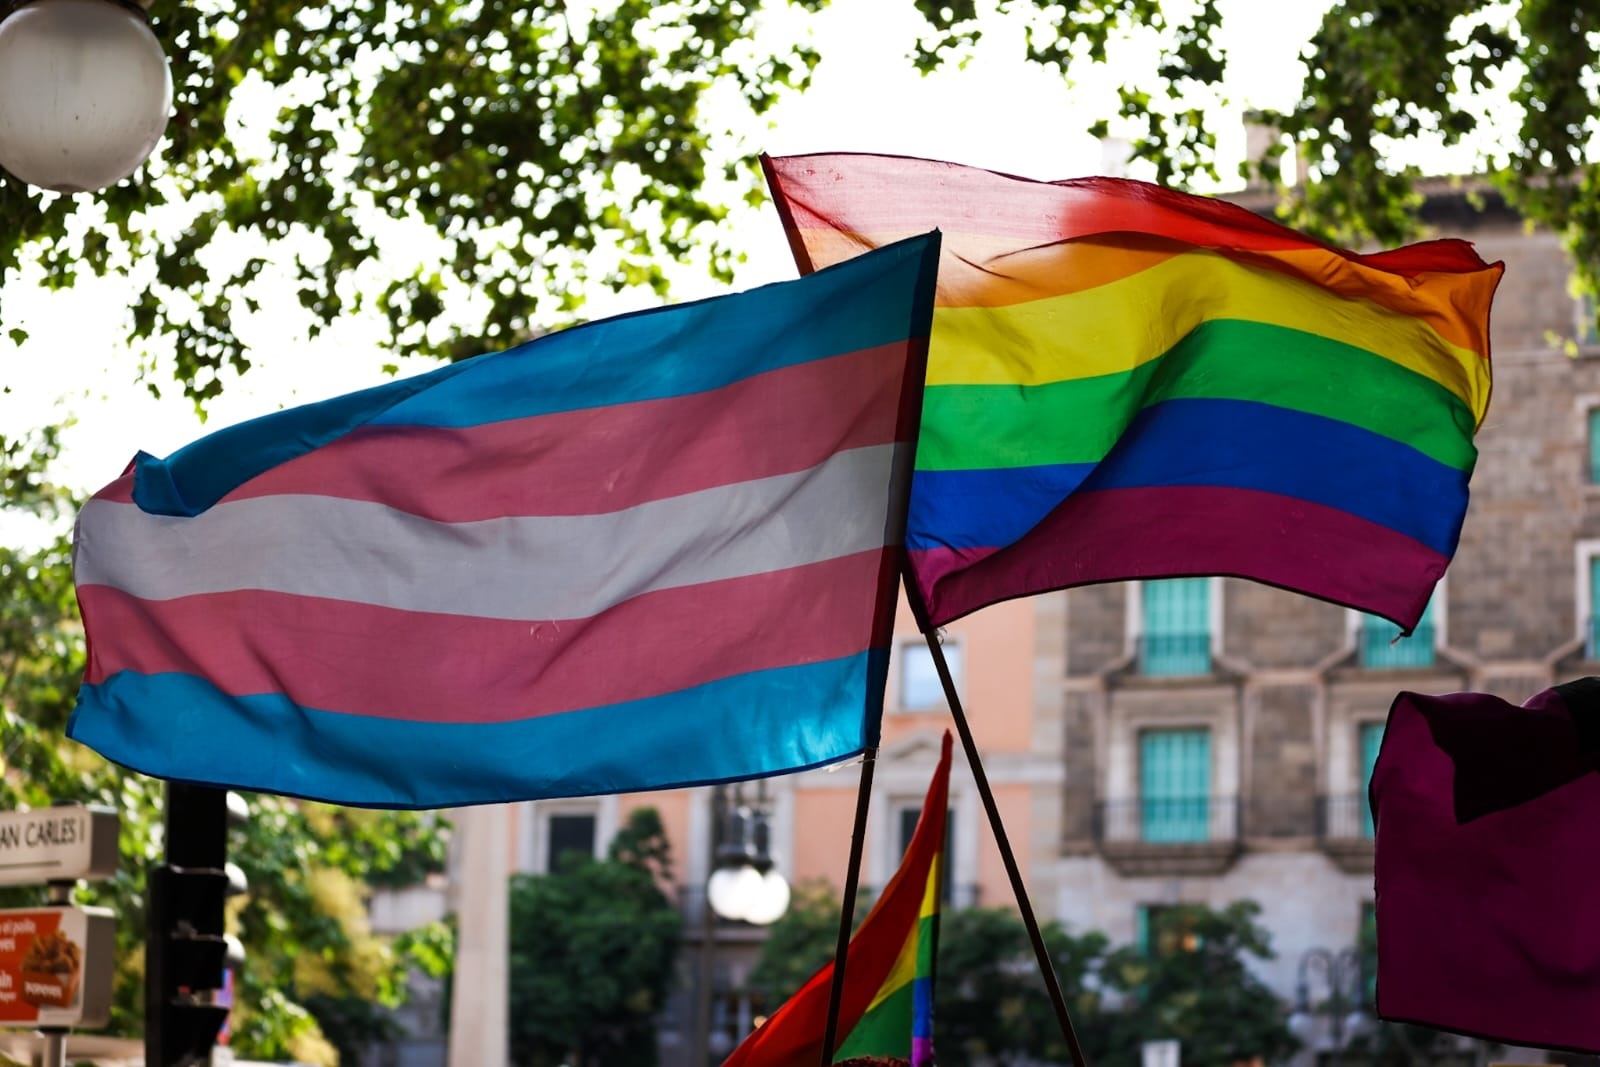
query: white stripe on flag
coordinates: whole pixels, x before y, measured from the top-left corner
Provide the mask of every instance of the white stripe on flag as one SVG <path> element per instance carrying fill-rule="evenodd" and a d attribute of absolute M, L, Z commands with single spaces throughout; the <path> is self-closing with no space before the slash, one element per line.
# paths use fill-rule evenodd
<path fill-rule="evenodd" d="M 287 494 L 222 503 L 193 518 L 150 515 L 131 504 L 92 499 L 81 511 L 76 530 L 75 575 L 78 585 L 107 585 L 148 601 L 247 589 L 345 600 L 406 610 L 507 619 L 574 619 L 590 617 L 641 593 L 797 567 L 900 542 L 903 530 L 891 527 L 890 502 L 900 499 L 911 456 L 906 445 L 882 445 L 840 452 L 808 470 L 685 494 L 602 515 L 521 517 L 454 523 L 431 521 L 375 503 L 332 497 Z"/>

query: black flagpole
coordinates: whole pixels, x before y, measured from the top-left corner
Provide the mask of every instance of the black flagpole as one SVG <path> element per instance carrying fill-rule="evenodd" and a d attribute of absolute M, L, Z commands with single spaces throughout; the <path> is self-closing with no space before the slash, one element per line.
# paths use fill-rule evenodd
<path fill-rule="evenodd" d="M 848 949 L 852 928 L 869 803 L 877 750 L 874 745 L 864 752 L 845 889 L 831 980 L 829 1006 L 819 1067 L 830 1067 L 836 1049 L 838 1024 L 842 1001 Z"/>
<path fill-rule="evenodd" d="M 1064 1039 L 1076 1067 L 1088 1067 L 1065 1001 L 1055 969 L 1046 947 L 1023 880 L 993 795 L 935 628 L 931 623 L 915 579 L 908 567 L 903 570 L 905 590 L 913 615 L 927 642 L 963 747 L 1011 885 Z"/>

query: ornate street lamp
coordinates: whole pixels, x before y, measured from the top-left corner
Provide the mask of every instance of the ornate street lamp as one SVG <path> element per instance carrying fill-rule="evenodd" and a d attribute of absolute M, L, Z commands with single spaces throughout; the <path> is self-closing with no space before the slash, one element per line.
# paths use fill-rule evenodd
<path fill-rule="evenodd" d="M 1331 1016 L 1332 1060 L 1337 1065 L 1341 1053 L 1350 1043 L 1371 1033 L 1375 1022 L 1362 1006 L 1365 1000 L 1363 987 L 1365 972 L 1361 956 L 1353 947 L 1334 953 L 1318 947 L 1305 952 L 1299 964 L 1295 1010 L 1288 1019 L 1289 1031 L 1308 1048 L 1315 1047 L 1316 1028 L 1315 1015 Z M 1330 993 L 1326 1006 L 1313 1012 L 1310 1000 L 1310 973 L 1313 968 L 1321 970 Z"/>
<path fill-rule="evenodd" d="M 716 867 L 706 885 L 711 910 L 724 919 L 745 921 L 757 925 L 769 925 L 786 913 L 790 900 L 790 887 L 781 873 L 777 871 L 770 856 L 769 819 L 765 782 L 758 782 L 756 800 L 752 803 L 743 803 L 737 787 L 719 787 L 713 799 L 713 818 L 720 820 L 720 841 L 715 858 Z"/>
<path fill-rule="evenodd" d="M 172 103 L 172 84 L 168 62 L 145 14 L 146 0 L 0 0 L 0 166 L 23 182 L 62 193 L 100 190 L 132 174 L 152 153 L 165 130 Z"/>

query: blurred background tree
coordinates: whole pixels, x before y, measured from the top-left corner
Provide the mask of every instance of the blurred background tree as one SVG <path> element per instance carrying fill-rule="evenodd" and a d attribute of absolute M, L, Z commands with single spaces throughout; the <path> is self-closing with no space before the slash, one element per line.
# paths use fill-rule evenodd
<path fill-rule="evenodd" d="M 791 43 L 769 50 L 754 40 L 759 3 L 629 0 L 594 6 L 478 0 L 336 0 L 310 5 L 284 0 L 156 0 L 149 14 L 172 65 L 176 103 L 164 144 L 140 176 L 93 197 L 55 197 L 0 175 L 0 282 L 36 262 L 48 286 L 69 286 L 80 273 L 131 273 L 145 291 L 128 321 L 136 352 L 165 354 L 183 391 L 199 403 L 221 391 L 225 375 L 249 366 L 237 322 L 261 307 L 260 277 L 269 266 L 291 271 L 312 337 L 337 317 L 373 302 L 386 315 L 397 352 L 458 358 L 509 345 L 574 318 L 588 286 L 668 286 L 664 264 L 693 260 L 726 279 L 731 254 L 707 233 L 727 209 L 719 179 L 736 178 L 735 197 L 755 191 L 754 171 L 707 172 L 718 130 L 704 123 L 701 104 L 714 89 L 735 92 L 757 113 L 807 81 L 815 55 Z M 245 112 L 277 115 L 266 125 L 243 123 Z"/>
<path fill-rule="evenodd" d="M 230 925 L 248 948 L 234 1021 L 234 1048 L 244 1055 L 328 1065 L 384 1033 L 388 1023 L 378 1008 L 399 1004 L 409 968 L 438 973 L 451 959 L 447 932 L 432 926 L 391 941 L 371 933 L 364 900 L 371 887 L 415 884 L 444 866 L 445 825 L 433 814 L 355 810 L 247 794 L 252 818 L 230 838 L 230 857 L 246 872 L 250 892 L 230 903 Z M 143 1031 L 144 882 L 147 865 L 160 859 L 162 783 L 106 762 L 88 749 L 65 741 L 62 733 L 83 671 L 84 651 L 72 585 L 68 540 L 61 536 L 39 551 L 0 547 L 0 810 L 78 801 L 112 806 L 121 813 L 121 868 L 115 878 L 79 889 L 80 902 L 110 906 L 118 913 L 118 969 L 111 1034 L 136 1035 Z M 44 475 L 58 444 L 54 429 L 29 438 L 0 440 L 9 471 L 0 492 L 2 505 L 52 518 L 71 503 Z M 0 907 L 38 904 L 42 889 L 0 890 Z"/>
<path fill-rule="evenodd" d="M 613 840 L 606 860 L 569 854 L 558 871 L 543 875 L 521 875 L 513 878 L 510 905 L 510 1042 L 513 1062 L 526 1067 L 648 1067 L 657 1062 L 655 1020 L 664 1007 L 679 946 L 681 919 L 665 889 L 672 884 L 671 856 L 665 832 L 655 808 L 635 809 Z"/>
<path fill-rule="evenodd" d="M 1272 958 L 1267 934 L 1254 921 L 1260 909 L 1249 901 L 1218 909 L 1187 905 L 1163 911 L 1148 945 L 1114 947 L 1102 932 L 1073 932 L 1053 921 L 1042 928 L 1086 1055 L 1095 1063 L 1131 1067 L 1141 1063 L 1141 1044 L 1160 1037 L 1181 1040 L 1183 1062 L 1210 1067 L 1261 1056 L 1265 1062 L 1281 1062 L 1297 1047 L 1285 1024 L 1286 1009 L 1250 970 L 1250 961 Z M 939 1062 L 954 1067 L 1070 1062 L 1020 918 L 1010 908 L 974 908 L 946 912 L 940 920 L 935 1011 Z M 798 887 L 789 912 L 775 924 L 747 981 L 747 991 L 771 1012 L 832 957 L 840 899 L 829 886 L 812 884 Z"/>
<path fill-rule="evenodd" d="M 1136 1067 L 1140 1062 L 1139 1042 L 1162 1039 L 1180 1041 L 1183 1062 L 1198 1067 L 1226 1067 L 1239 1062 L 1282 1063 L 1299 1045 L 1287 1028 L 1284 1005 L 1250 968 L 1250 962 L 1274 959 L 1268 934 L 1256 921 L 1261 908 L 1252 901 L 1239 901 L 1218 909 L 1192 904 L 1160 909 L 1152 919 L 1147 945 L 1123 947 L 1104 959 L 1101 970 L 1106 985 L 1119 991 L 1122 1007 L 1112 1020 L 1103 1062 L 1114 1067 Z"/>
<path fill-rule="evenodd" d="M 1600 5 L 1588 0 L 1333 0 L 1302 59 L 1306 72 L 1296 104 L 1281 112 L 1264 112 L 1258 118 L 1293 141 L 1292 160 L 1303 175 L 1290 187 L 1281 180 L 1282 143 L 1251 170 L 1283 193 L 1280 213 L 1290 224 L 1342 242 L 1394 244 L 1418 235 L 1419 169 L 1404 158 L 1420 142 L 1470 149 L 1468 169 L 1488 177 L 1525 219 L 1562 235 L 1578 266 L 1579 284 L 1589 292 L 1600 292 L 1600 106 Z M 1154 180 L 1184 188 L 1218 180 L 1216 113 L 1243 104 L 1228 98 L 1229 64 L 1245 58 L 1221 47 L 1224 13 L 1218 0 L 993 0 L 998 12 L 1025 23 L 1029 58 L 1069 78 L 1081 63 L 1106 63 L 1114 47 L 1130 34 L 1156 34 L 1163 45 L 1157 71 L 1131 70 L 1119 93 L 1117 129 L 1132 141 L 1133 157 L 1150 165 Z M 915 59 L 924 71 L 966 59 L 984 34 L 977 0 L 912 0 L 928 24 Z M 1482 94 L 1498 86 L 1509 86 L 1510 112 L 1483 106 Z M 1271 32 L 1246 37 L 1249 49 L 1280 50 L 1284 42 Z"/>

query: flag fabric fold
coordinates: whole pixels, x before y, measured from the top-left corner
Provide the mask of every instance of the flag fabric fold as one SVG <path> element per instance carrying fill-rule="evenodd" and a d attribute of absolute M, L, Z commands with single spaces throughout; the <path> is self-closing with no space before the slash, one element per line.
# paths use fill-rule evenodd
<path fill-rule="evenodd" d="M 1377 826 L 1375 883 L 1378 942 L 1377 1009 L 1382 1017 L 1511 1043 L 1600 1053 L 1600 921 L 1591 902 L 1593 885 L 1600 884 L 1600 857 L 1594 839 L 1600 811 L 1600 680 L 1588 679 L 1544 691 L 1520 706 L 1480 692 L 1430 696 L 1402 692 L 1393 704 L 1371 782 L 1371 803 Z"/>
<path fill-rule="evenodd" d="M 848 948 L 838 1032 L 841 1036 L 832 1062 L 873 1057 L 905 1062 L 913 1067 L 933 1067 L 933 1000 L 938 924 L 946 859 L 944 855 L 952 742 L 946 731 L 939 760 L 910 843 L 898 869 L 852 937 Z M 814 1067 L 821 1057 L 834 965 L 826 964 L 739 1046 L 724 1063 L 724 1067 Z"/>
<path fill-rule="evenodd" d="M 89 644 L 87 673 L 68 733 L 115 761 L 164 777 L 370 806 L 431 807 L 649 789 L 781 773 L 846 758 L 876 743 L 912 457 L 915 448 L 939 237 L 928 233 L 809 279 L 587 324 L 493 355 L 221 430 L 161 460 L 144 454 L 84 506 L 75 528 L 75 579 Z"/>
<path fill-rule="evenodd" d="M 907 538 L 917 582 L 937 624 L 1006 598 L 1104 581 L 1218 574 L 1249 578 L 1384 616 L 1410 631 L 1456 548 L 1490 389 L 1489 310 L 1502 267 L 1484 263 L 1465 241 L 1435 241 L 1367 255 L 1332 248 L 1233 205 L 1129 180 L 1092 178 L 1045 183 L 927 159 L 842 153 L 762 159 L 800 269 L 817 270 L 934 225 L 944 234 L 923 421 Z"/>

